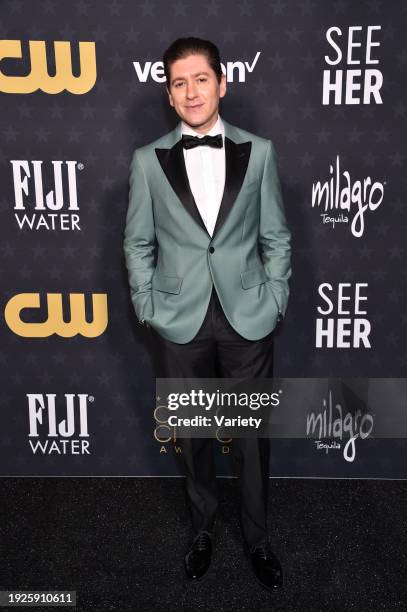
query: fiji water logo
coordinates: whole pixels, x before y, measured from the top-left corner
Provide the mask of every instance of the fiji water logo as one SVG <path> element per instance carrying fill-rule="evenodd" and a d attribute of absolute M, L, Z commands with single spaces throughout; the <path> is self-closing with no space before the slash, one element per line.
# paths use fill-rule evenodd
<path fill-rule="evenodd" d="M 93 404 L 95 396 L 87 394 L 65 394 L 63 399 L 54 393 L 26 393 L 28 402 L 29 444 L 33 454 L 41 455 L 90 455 L 90 438 L 88 426 L 88 412 L 89 404 Z"/>

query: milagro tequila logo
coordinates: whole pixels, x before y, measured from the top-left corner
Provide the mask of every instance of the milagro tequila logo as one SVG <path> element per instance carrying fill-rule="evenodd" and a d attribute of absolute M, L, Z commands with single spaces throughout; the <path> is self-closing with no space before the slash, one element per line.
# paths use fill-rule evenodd
<path fill-rule="evenodd" d="M 354 237 L 360 238 L 363 234 L 365 229 L 365 213 L 374 212 L 381 204 L 383 200 L 385 182 L 375 181 L 369 176 L 361 180 L 353 181 L 348 170 L 341 172 L 339 155 L 337 155 L 335 166 L 329 165 L 330 178 L 324 182 L 318 181 L 312 185 L 312 207 L 323 208 L 324 212 L 320 215 L 323 224 L 329 224 L 334 228 L 337 223 L 348 223 L 351 216 L 351 231 Z"/>
<path fill-rule="evenodd" d="M 27 394 L 28 404 L 29 430 L 29 444 L 33 454 L 44 455 L 56 454 L 61 455 L 89 455 L 88 410 L 88 405 L 94 402 L 94 396 L 86 394 L 65 394 L 63 400 L 56 401 L 56 394 L 34 394 Z"/>
<path fill-rule="evenodd" d="M 319 437 L 315 442 L 317 450 L 325 450 L 326 454 L 331 450 L 340 450 L 343 443 L 343 457 L 348 462 L 353 462 L 356 455 L 356 441 L 358 438 L 363 439 L 369 437 L 373 429 L 373 415 L 366 413 L 362 414 L 361 410 L 356 410 L 354 414 L 349 412 L 345 413 L 340 403 L 333 404 L 332 393 L 329 389 L 328 397 L 328 401 L 324 398 L 322 403 L 323 409 L 321 412 L 312 412 L 307 415 L 306 435 L 314 438 Z M 326 442 L 327 439 L 332 441 L 329 443 Z"/>

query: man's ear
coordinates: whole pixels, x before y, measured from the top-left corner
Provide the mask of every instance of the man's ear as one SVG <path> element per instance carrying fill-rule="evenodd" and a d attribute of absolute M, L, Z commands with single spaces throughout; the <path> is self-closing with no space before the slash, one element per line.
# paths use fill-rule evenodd
<path fill-rule="evenodd" d="M 226 75 L 222 73 L 220 84 L 219 83 L 220 88 L 219 97 L 224 97 L 226 93 L 227 89 L 227 84 Z"/>
<path fill-rule="evenodd" d="M 168 86 L 166 86 L 166 90 L 169 98 L 169 102 L 171 106 L 174 106 L 173 99 L 171 94 L 168 88 Z"/>

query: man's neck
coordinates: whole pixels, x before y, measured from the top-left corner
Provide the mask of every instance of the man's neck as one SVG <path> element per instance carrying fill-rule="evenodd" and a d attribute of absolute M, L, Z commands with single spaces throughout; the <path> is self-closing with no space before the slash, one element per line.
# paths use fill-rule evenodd
<path fill-rule="evenodd" d="M 219 113 L 218 112 L 209 125 L 201 126 L 197 127 L 189 124 L 184 121 L 185 125 L 186 125 L 197 133 L 201 135 L 206 135 L 212 128 L 216 123 L 218 119 L 219 115 Z"/>

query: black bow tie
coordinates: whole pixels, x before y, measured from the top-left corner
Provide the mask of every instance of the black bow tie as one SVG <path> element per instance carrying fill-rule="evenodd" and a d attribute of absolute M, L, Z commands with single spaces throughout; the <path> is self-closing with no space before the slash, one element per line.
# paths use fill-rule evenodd
<path fill-rule="evenodd" d="M 223 144 L 222 134 L 218 134 L 214 136 L 206 135 L 202 137 L 199 137 L 186 134 L 182 134 L 182 144 L 185 149 L 190 149 L 194 148 L 198 146 L 209 146 L 215 148 L 222 148 Z"/>

